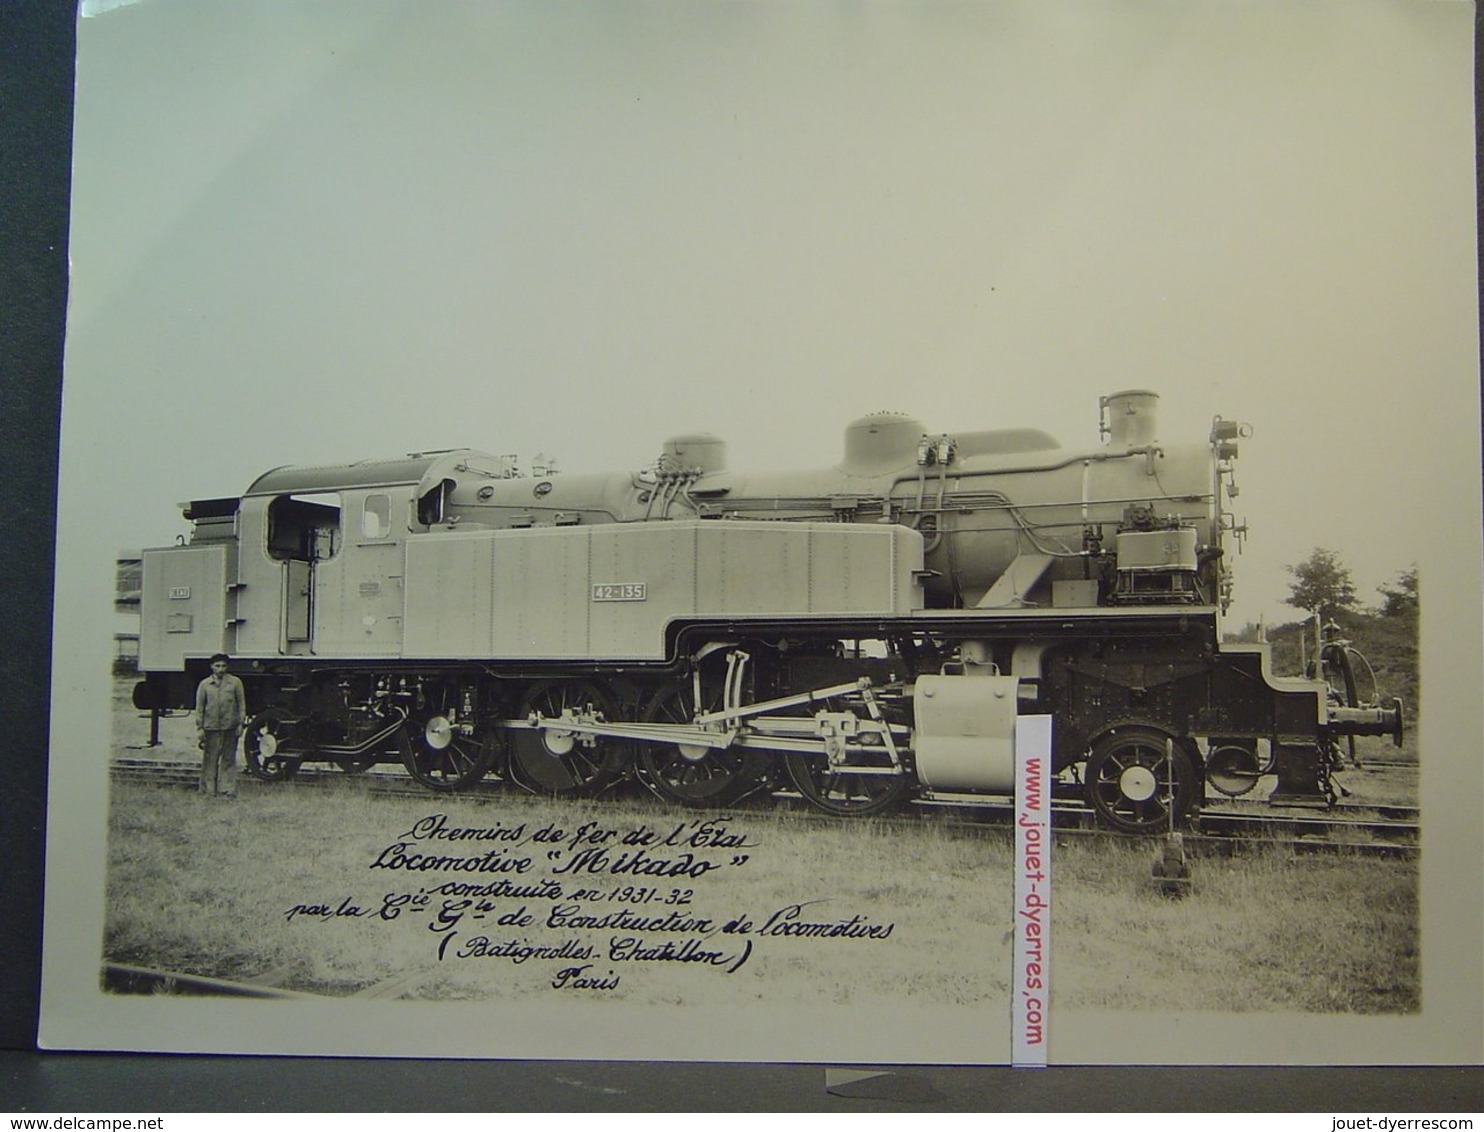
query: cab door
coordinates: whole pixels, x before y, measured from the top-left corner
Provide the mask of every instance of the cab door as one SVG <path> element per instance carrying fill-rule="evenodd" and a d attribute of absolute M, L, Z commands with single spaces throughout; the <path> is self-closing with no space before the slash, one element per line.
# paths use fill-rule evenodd
<path fill-rule="evenodd" d="M 284 607 L 285 640 L 288 651 L 293 652 L 296 644 L 308 644 L 312 639 L 313 561 L 293 559 L 285 563 L 285 584 Z"/>
<path fill-rule="evenodd" d="M 399 656 L 402 644 L 404 545 L 412 488 L 385 488 L 343 493 L 342 542 L 333 558 L 315 562 L 312 586 L 312 628 L 317 656 Z"/>
<path fill-rule="evenodd" d="M 316 650 L 318 575 L 337 554 L 341 540 L 341 508 L 339 496 L 330 492 L 278 496 L 268 505 L 266 541 L 268 559 L 278 563 L 281 617 L 279 651 L 291 655 L 312 655 Z"/>

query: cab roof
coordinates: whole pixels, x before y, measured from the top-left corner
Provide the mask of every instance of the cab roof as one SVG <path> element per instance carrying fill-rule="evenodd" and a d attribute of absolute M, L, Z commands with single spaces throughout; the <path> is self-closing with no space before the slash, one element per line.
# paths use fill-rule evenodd
<path fill-rule="evenodd" d="M 345 464 L 310 466 L 285 466 L 273 469 L 259 476 L 244 493 L 243 498 L 272 495 L 305 494 L 353 489 L 418 485 L 433 473 L 438 478 L 460 471 L 469 471 L 479 476 L 498 478 L 500 459 L 471 449 L 457 449 L 438 452 L 418 453 L 390 459 L 366 460 Z"/>

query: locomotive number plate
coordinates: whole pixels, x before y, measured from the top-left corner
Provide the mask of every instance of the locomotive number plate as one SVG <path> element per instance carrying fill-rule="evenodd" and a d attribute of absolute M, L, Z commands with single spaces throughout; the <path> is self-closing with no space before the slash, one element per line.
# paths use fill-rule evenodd
<path fill-rule="evenodd" d="M 632 583 L 595 583 L 592 587 L 592 602 L 603 602 L 647 601 L 647 583 L 634 582 Z"/>
<path fill-rule="evenodd" d="M 168 596 L 169 600 L 188 600 L 191 596 L 191 588 L 188 586 L 175 586 L 170 588 Z"/>

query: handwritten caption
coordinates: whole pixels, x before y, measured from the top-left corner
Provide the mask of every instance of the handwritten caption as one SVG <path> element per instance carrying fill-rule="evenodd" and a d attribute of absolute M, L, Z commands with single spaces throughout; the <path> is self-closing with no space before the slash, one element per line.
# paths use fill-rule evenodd
<path fill-rule="evenodd" d="M 298 902 L 283 912 L 290 924 L 360 921 L 370 925 L 411 925 L 424 932 L 437 962 L 504 961 L 530 970 L 553 990 L 613 991 L 636 965 L 671 964 L 728 975 L 738 973 L 769 940 L 880 941 L 890 938 L 896 925 L 855 912 L 839 914 L 822 898 L 738 910 L 721 879 L 757 870 L 759 844 L 730 817 L 695 819 L 662 826 L 621 826 L 586 820 L 567 829 L 558 823 L 456 827 L 445 813 L 430 813 L 378 850 L 365 864 L 377 894 Z"/>

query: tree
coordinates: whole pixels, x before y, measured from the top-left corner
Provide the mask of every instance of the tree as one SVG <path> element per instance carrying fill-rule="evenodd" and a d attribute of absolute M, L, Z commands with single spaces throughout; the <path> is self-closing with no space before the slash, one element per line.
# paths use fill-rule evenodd
<path fill-rule="evenodd" d="M 1295 579 L 1285 603 L 1327 619 L 1338 613 L 1352 611 L 1358 606 L 1358 598 L 1349 569 L 1342 564 L 1338 555 L 1324 548 L 1316 548 L 1306 561 L 1295 565 L 1286 565 L 1285 568 Z"/>
<path fill-rule="evenodd" d="M 1419 591 L 1418 570 L 1415 565 L 1399 574 L 1391 584 L 1377 587 L 1384 600 L 1380 613 L 1386 617 L 1416 617 L 1419 607 Z"/>

